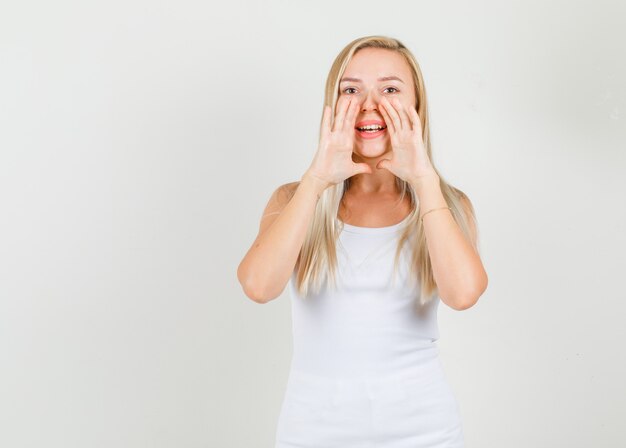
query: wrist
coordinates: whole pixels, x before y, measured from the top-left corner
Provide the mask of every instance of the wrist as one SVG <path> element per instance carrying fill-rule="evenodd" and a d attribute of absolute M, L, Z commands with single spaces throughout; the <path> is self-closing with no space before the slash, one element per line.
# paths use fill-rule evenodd
<path fill-rule="evenodd" d="M 430 174 L 417 177 L 410 180 L 410 184 L 416 192 L 418 194 L 425 189 L 429 189 L 435 187 L 440 187 L 440 180 L 439 176 L 435 173 Z"/>
<path fill-rule="evenodd" d="M 306 172 L 301 178 L 301 184 L 304 184 L 311 188 L 317 195 L 318 199 L 323 191 L 328 188 L 329 184 L 313 174 Z"/>

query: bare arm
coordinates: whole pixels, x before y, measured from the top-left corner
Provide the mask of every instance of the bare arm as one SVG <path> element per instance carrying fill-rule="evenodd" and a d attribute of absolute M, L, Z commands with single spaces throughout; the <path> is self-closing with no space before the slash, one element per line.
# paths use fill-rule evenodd
<path fill-rule="evenodd" d="M 278 297 L 284 289 L 293 271 L 318 200 L 326 186 L 316 178 L 305 173 L 300 182 L 282 185 L 274 192 L 267 205 L 262 216 L 258 235 L 238 267 L 237 276 L 247 297 L 258 303 L 265 303 Z"/>
<path fill-rule="evenodd" d="M 332 108 L 328 105 L 324 105 L 319 145 L 312 163 L 296 186 L 295 192 L 291 195 L 292 184 L 283 185 L 272 195 L 262 217 L 259 234 L 238 267 L 237 275 L 246 295 L 257 303 L 265 303 L 276 298 L 282 293 L 292 274 L 307 233 L 309 225 L 313 217 L 318 199 L 325 189 L 359 173 L 372 173 L 371 168 L 365 163 L 356 163 L 351 159 L 354 146 L 354 127 L 359 103 L 350 96 L 338 98 L 336 110 L 336 115 L 331 128 L 331 118 Z M 287 188 L 289 194 L 285 195 L 283 188 Z"/>
<path fill-rule="evenodd" d="M 441 300 L 455 310 L 464 310 L 474 305 L 486 289 L 488 284 L 488 277 L 476 247 L 477 235 L 477 228 L 470 221 L 470 240 L 467 240 L 449 210 L 443 209 L 425 215 L 423 220 L 426 239 L 434 276 Z M 418 194 L 421 205 L 421 213 L 425 213 L 433 208 L 446 207 L 447 204 L 441 190 L 438 177 L 428 178 L 414 186 Z M 470 200 L 465 195 L 461 201 L 464 207 L 469 211 L 472 207 Z"/>

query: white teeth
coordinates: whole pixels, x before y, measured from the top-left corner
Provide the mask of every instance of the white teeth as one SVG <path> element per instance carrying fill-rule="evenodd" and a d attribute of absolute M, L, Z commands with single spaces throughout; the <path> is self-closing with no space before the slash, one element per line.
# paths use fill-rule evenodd
<path fill-rule="evenodd" d="M 357 129 L 362 130 L 379 130 L 384 128 L 383 126 L 379 125 L 368 125 L 366 126 L 365 126 L 357 128 Z"/>

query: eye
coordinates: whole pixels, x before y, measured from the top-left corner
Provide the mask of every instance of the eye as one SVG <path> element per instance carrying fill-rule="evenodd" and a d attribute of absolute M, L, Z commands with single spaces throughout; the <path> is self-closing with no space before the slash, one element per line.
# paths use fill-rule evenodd
<path fill-rule="evenodd" d="M 396 91 L 396 92 L 399 90 L 394 87 L 389 87 L 384 90 L 391 89 L 392 89 Z M 395 93 L 394 91 L 393 93 Z"/>
<path fill-rule="evenodd" d="M 344 88 L 343 93 L 346 93 L 347 90 L 352 90 L 350 89 L 354 90 L 354 88 L 350 87 L 349 87 L 345 89 Z"/>

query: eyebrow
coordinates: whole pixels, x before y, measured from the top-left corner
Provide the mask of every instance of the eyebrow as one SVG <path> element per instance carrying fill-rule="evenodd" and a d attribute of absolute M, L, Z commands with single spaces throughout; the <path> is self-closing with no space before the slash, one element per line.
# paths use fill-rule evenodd
<path fill-rule="evenodd" d="M 378 81 L 382 81 L 395 80 L 405 83 L 399 77 L 395 76 L 386 76 L 378 79 Z M 340 80 L 340 83 L 351 81 L 349 82 L 362 82 L 362 80 L 357 78 L 347 77 L 345 77 Z"/>

